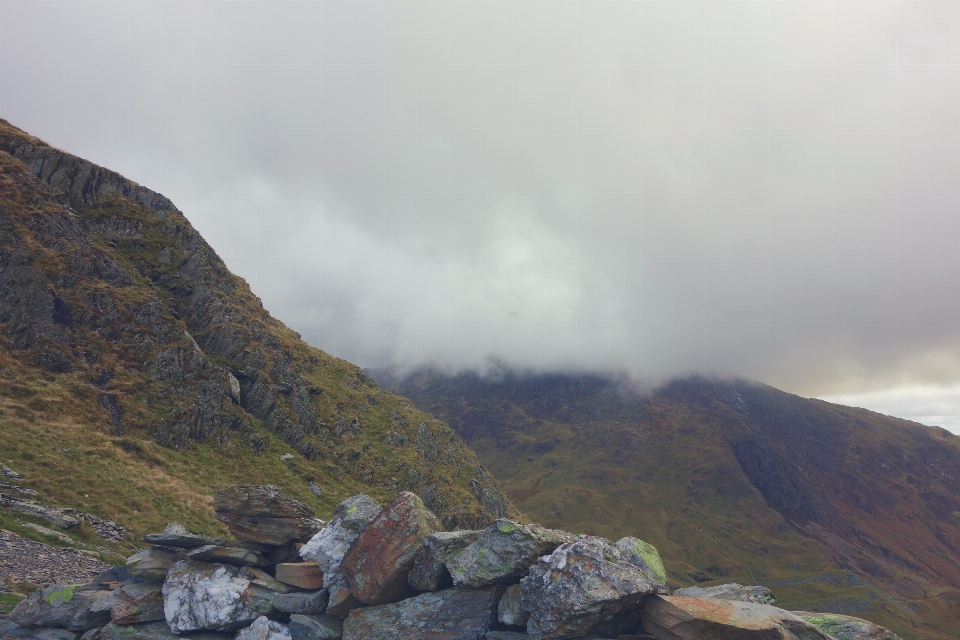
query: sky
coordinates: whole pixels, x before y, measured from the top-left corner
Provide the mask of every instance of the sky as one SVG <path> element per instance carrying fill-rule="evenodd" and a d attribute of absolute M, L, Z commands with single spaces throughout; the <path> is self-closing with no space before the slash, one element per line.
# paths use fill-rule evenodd
<path fill-rule="evenodd" d="M 556 0 L 308 1 L 0 0 L 0 117 L 62 149 L 104 165 L 171 198 L 235 273 L 245 278 L 270 311 L 320 348 L 361 365 L 484 370 L 492 361 L 534 371 L 624 372 L 650 382 L 693 373 L 748 376 L 787 390 L 960 430 L 960 3 L 952 1 L 560 1 Z"/>

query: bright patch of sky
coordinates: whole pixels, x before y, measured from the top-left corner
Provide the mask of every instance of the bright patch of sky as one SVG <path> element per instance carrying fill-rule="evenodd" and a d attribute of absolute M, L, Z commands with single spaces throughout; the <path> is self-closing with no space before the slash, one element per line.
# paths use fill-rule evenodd
<path fill-rule="evenodd" d="M 960 435 L 960 385 L 941 386 L 927 385 L 912 385 L 886 390 L 854 394 L 823 395 L 820 399 L 833 403 L 863 408 L 880 413 L 910 420 L 930 426 L 938 426 Z"/>

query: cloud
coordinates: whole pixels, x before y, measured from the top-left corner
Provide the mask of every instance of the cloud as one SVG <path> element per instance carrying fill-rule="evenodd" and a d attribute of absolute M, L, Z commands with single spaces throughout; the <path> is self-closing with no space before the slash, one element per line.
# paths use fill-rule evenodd
<path fill-rule="evenodd" d="M 907 384 L 950 384 L 960 381 L 960 266 L 958 201 L 960 197 L 960 6 L 950 2 L 698 2 L 632 1 L 148 2 L 0 0 L 0 115 L 49 142 L 117 170 L 171 197 L 234 270 L 248 280 L 270 309 L 320 348 L 365 366 L 432 364 L 451 368 L 482 367 L 491 358 L 533 369 L 623 370 L 648 380 L 696 372 L 744 375 L 809 394 L 861 391 Z"/>

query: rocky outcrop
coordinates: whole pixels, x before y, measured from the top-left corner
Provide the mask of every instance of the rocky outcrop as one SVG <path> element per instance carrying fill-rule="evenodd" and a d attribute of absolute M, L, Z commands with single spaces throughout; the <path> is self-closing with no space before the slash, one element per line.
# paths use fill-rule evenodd
<path fill-rule="evenodd" d="M 661 596 L 651 596 L 644 604 L 642 623 L 644 629 L 662 640 L 701 640 L 707 638 L 728 638 L 732 640 L 834 640 L 831 636 L 799 617 L 770 605 L 713 599 Z"/>

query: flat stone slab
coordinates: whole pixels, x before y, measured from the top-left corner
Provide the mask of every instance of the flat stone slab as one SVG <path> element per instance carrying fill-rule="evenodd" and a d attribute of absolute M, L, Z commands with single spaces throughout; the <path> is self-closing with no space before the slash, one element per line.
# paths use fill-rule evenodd
<path fill-rule="evenodd" d="M 306 589 L 318 589 L 322 587 L 324 574 L 316 562 L 305 562 L 301 563 L 281 563 L 276 565 L 276 571 L 275 576 L 276 580 L 287 584 Z"/>
<path fill-rule="evenodd" d="M 239 540 L 276 546 L 284 545 L 313 535 L 323 525 L 315 517 L 313 510 L 297 500 L 285 495 L 275 486 L 234 486 L 215 492 L 214 499 L 215 518 L 226 524 L 232 534 Z"/>
<path fill-rule="evenodd" d="M 717 599 L 654 595 L 645 600 L 642 620 L 643 628 L 661 640 L 708 640 L 712 639 L 735 640 L 834 640 L 829 635 L 798 616 L 770 605 Z"/>
<path fill-rule="evenodd" d="M 315 591 L 299 592 L 276 595 L 273 599 L 274 605 L 279 611 L 294 614 L 319 614 L 325 612 L 328 602 L 328 593 L 326 589 L 320 589 Z"/>
<path fill-rule="evenodd" d="M 234 566 L 266 566 L 270 564 L 269 560 L 256 550 L 235 546 L 224 546 L 211 544 L 195 548 L 187 553 L 188 558 L 204 562 L 226 564 Z"/>
<path fill-rule="evenodd" d="M 343 625 L 343 640 L 397 640 L 401 638 L 415 638 L 428 637 L 432 640 L 479 640 L 489 632 L 494 622 L 497 600 L 497 588 L 481 589 L 455 589 L 423 594 L 395 603 L 352 610 Z"/>
<path fill-rule="evenodd" d="M 328 614 L 307 615 L 295 614 L 290 619 L 289 628 L 294 640 L 339 640 L 343 633 L 343 621 L 338 617 Z"/>
<path fill-rule="evenodd" d="M 263 553 L 265 550 L 263 545 L 249 542 L 188 534 L 170 533 L 159 533 L 149 534 L 141 538 L 143 542 L 153 545 L 191 549 L 211 545 L 227 547 L 240 547 L 254 550 Z"/>
<path fill-rule="evenodd" d="M 152 622 L 132 625 L 119 625 L 111 623 L 102 628 L 100 634 L 100 640 L 177 640 L 185 637 L 173 633 L 165 622 Z M 233 635 L 224 633 L 199 632 L 190 634 L 190 640 L 233 640 Z"/>
<path fill-rule="evenodd" d="M 681 597 L 710 598 L 774 605 L 776 600 L 769 588 L 761 586 L 744 586 L 737 583 L 730 583 L 709 587 L 689 587 L 676 590 L 672 595 Z"/>
<path fill-rule="evenodd" d="M 162 582 L 171 568 L 186 557 L 186 552 L 154 547 L 137 552 L 126 560 L 126 568 L 129 574 L 142 580 Z"/>

